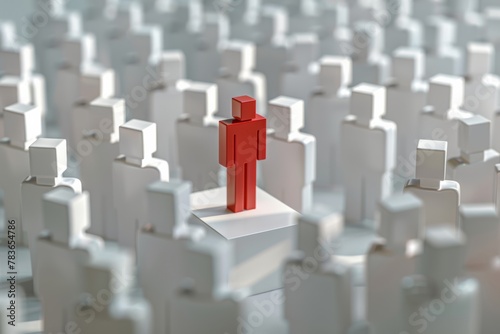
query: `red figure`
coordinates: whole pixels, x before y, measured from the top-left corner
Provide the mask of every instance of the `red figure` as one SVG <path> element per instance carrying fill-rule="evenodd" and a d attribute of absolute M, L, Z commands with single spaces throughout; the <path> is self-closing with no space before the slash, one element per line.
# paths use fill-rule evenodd
<path fill-rule="evenodd" d="M 256 205 L 256 161 L 266 159 L 266 118 L 256 114 L 256 100 L 248 96 L 240 96 L 232 99 L 232 113 L 233 119 L 224 120 L 219 122 L 219 163 L 223 166 L 227 168 L 227 208 L 234 212 L 255 209 Z"/>

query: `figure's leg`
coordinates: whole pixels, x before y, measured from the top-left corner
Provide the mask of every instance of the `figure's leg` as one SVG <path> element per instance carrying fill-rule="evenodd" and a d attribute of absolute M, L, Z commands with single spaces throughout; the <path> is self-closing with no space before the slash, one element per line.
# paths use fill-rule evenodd
<path fill-rule="evenodd" d="M 244 166 L 236 166 L 227 168 L 227 208 L 234 212 L 239 212 L 244 210 L 244 185 L 245 170 Z"/>
<path fill-rule="evenodd" d="M 245 209 L 247 210 L 256 209 L 256 169 L 257 165 L 255 161 L 245 164 Z"/>
<path fill-rule="evenodd" d="M 354 170 L 348 170 L 344 172 L 345 192 L 345 221 L 349 224 L 360 224 L 362 219 L 363 184 L 362 175 L 358 172 Z"/>

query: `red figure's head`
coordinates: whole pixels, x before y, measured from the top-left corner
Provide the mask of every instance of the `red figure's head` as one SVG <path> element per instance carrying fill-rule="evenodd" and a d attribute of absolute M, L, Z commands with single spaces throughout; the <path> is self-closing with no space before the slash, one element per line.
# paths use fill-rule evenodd
<path fill-rule="evenodd" d="M 246 121 L 254 119 L 256 116 L 256 101 L 254 98 L 247 96 L 241 96 L 232 98 L 232 115 L 236 120 L 241 121 Z"/>

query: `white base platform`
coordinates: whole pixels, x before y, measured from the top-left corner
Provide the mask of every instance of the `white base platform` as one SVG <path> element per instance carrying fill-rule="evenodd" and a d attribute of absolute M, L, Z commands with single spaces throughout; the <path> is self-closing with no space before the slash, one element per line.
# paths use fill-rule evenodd
<path fill-rule="evenodd" d="M 193 223 L 205 227 L 209 233 L 225 241 L 232 243 L 233 249 L 233 265 L 228 279 L 231 287 L 235 289 L 242 288 L 248 288 L 252 294 L 256 294 L 277 289 L 283 286 L 281 277 L 282 265 L 285 259 L 295 247 L 296 241 L 296 217 L 298 213 L 262 190 L 257 188 L 257 209 L 235 213 L 226 209 L 226 188 L 222 187 L 191 194 L 191 206 L 194 217 Z"/>

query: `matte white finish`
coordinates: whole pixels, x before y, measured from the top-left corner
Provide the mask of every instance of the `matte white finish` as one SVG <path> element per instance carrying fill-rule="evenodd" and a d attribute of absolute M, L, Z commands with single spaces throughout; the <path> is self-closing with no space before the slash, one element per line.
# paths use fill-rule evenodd
<path fill-rule="evenodd" d="M 379 213 L 378 220 L 379 226 L 378 233 L 383 239 L 375 242 L 367 254 L 366 263 L 366 305 L 367 319 L 376 333 L 397 333 L 407 324 L 407 319 L 401 315 L 400 301 L 403 297 L 401 286 L 401 281 L 404 277 L 415 273 L 415 256 L 409 253 L 407 247 L 409 240 L 420 238 L 423 227 L 423 203 L 416 197 L 410 194 L 397 194 L 382 200 L 379 206 Z M 384 307 L 380 307 L 380 301 L 384 300 Z"/>
<path fill-rule="evenodd" d="M 423 38 L 423 27 L 421 22 L 412 18 L 411 16 L 413 0 L 404 0 L 396 4 L 389 0 L 385 0 L 386 8 L 388 12 L 388 18 L 389 22 L 384 29 L 384 42 L 385 40 L 384 50 L 386 54 L 392 54 L 397 48 L 402 47 L 418 48 L 422 46 Z"/>
<path fill-rule="evenodd" d="M 353 88 L 350 103 L 350 115 L 345 118 L 341 126 L 342 166 L 344 173 L 345 201 L 345 219 L 348 224 L 364 224 L 363 220 L 373 220 L 377 202 L 392 193 L 392 173 L 395 166 L 396 140 L 396 125 L 392 122 L 380 118 L 385 112 L 385 87 L 363 84 Z M 371 144 L 360 148 L 358 142 L 369 143 Z"/>
<path fill-rule="evenodd" d="M 316 34 L 307 34 L 298 34 L 290 36 L 289 61 L 286 65 L 286 71 L 283 76 L 282 80 L 282 95 L 298 99 L 303 100 L 305 105 L 305 109 L 308 110 L 308 103 L 311 92 L 317 84 L 316 76 L 319 70 L 317 62 L 319 55 L 319 42 Z"/>
<path fill-rule="evenodd" d="M 446 173 L 447 149 L 447 142 L 439 141 L 420 140 L 418 145 L 416 154 L 417 158 L 416 164 L 415 179 L 410 179 L 405 186 L 404 191 L 409 192 L 416 196 L 424 203 L 425 211 L 425 228 L 427 229 L 436 225 L 444 225 L 458 230 L 459 226 L 458 217 L 458 208 L 460 204 L 460 186 L 458 182 L 445 179 Z"/>
<path fill-rule="evenodd" d="M 323 56 L 343 56 L 347 55 L 348 48 L 345 46 L 348 46 L 352 37 L 352 32 L 348 25 L 350 13 L 347 4 L 341 3 L 325 3 L 319 15 L 319 30 L 318 34 L 320 46 L 320 54 Z"/>
<path fill-rule="evenodd" d="M 151 120 L 158 125 L 157 142 L 157 151 L 155 156 L 168 162 L 170 167 L 171 177 L 180 177 L 181 173 L 179 163 L 177 137 L 176 128 L 177 120 L 184 111 L 184 90 L 188 87 L 189 83 L 184 80 L 184 73 L 185 63 L 184 56 L 180 51 L 162 52 L 160 63 L 161 71 L 161 84 L 150 93 L 150 110 Z"/>
<path fill-rule="evenodd" d="M 226 188 L 217 188 L 191 194 L 191 201 L 192 211 L 195 216 L 193 222 L 206 228 L 209 235 L 215 236 L 219 241 L 232 243 L 234 261 L 227 281 L 233 289 L 250 288 L 253 295 L 277 289 L 283 287 L 283 282 L 281 278 L 282 262 L 295 247 L 295 235 L 296 227 L 295 222 L 296 212 L 262 190 L 257 189 L 257 204 L 256 209 L 233 214 L 226 210 Z"/>
<path fill-rule="evenodd" d="M 68 188 L 75 193 L 81 193 L 82 187 L 80 180 L 73 178 L 63 178 L 62 175 L 67 167 L 67 162 L 66 141 L 62 139 L 40 138 L 29 147 L 30 176 L 24 180 L 21 186 L 21 197 L 22 201 L 21 210 L 21 217 L 23 228 L 27 234 L 31 257 L 32 273 L 36 273 L 38 253 L 36 250 L 36 240 L 43 228 L 42 213 L 42 198 L 44 194 L 56 188 L 61 187 Z"/>
<path fill-rule="evenodd" d="M 262 171 L 263 189 L 272 196 L 299 212 L 308 212 L 312 207 L 312 187 L 315 179 L 316 149 L 316 142 L 314 136 L 299 132 L 304 123 L 304 112 L 303 101 L 282 96 L 270 101 L 268 108 L 268 126 L 275 131 L 267 137 L 267 158 L 262 164 Z"/>
<path fill-rule="evenodd" d="M 89 103 L 89 107 L 84 109 L 86 122 L 86 129 L 81 133 L 79 149 L 80 165 L 80 176 L 84 189 L 90 192 L 91 214 L 91 225 L 88 232 L 100 236 L 106 240 L 117 240 L 117 224 L 113 198 L 113 162 L 119 153 L 119 127 L 125 123 L 125 102 L 120 99 L 107 99 L 99 98 Z"/>
<path fill-rule="evenodd" d="M 355 24 L 351 44 L 351 56 L 353 60 L 353 85 L 364 83 L 383 85 L 388 81 L 390 72 L 390 59 L 387 55 L 383 54 L 384 42 L 384 35 L 382 29 L 377 23 L 368 21 L 363 21 Z"/>
<path fill-rule="evenodd" d="M 448 145 L 448 154 L 451 158 L 460 154 L 458 144 L 458 120 L 467 118 L 472 116 L 472 114 L 461 109 L 460 108 L 464 100 L 464 83 L 463 78 L 445 75 L 438 75 L 430 79 L 429 89 L 426 106 L 422 111 L 420 117 L 420 139 L 424 139 L 436 141 L 447 141 Z"/>
<path fill-rule="evenodd" d="M 4 192 L 3 201 L 5 223 L 13 219 L 16 223 L 16 240 L 18 245 L 22 245 L 26 242 L 21 219 L 21 189 L 20 185 L 30 174 L 30 165 L 28 148 L 41 134 L 41 116 L 40 109 L 29 105 L 15 104 L 4 109 L 5 119 L 6 137 L 0 141 L 0 162 L 1 160 L 0 187 Z"/>
<path fill-rule="evenodd" d="M 218 103 L 219 109 L 217 115 L 226 118 L 232 118 L 231 109 L 232 98 L 235 97 L 245 95 L 251 96 L 256 99 L 256 110 L 257 114 L 266 115 L 266 85 L 265 76 L 260 73 L 252 72 L 255 65 L 255 45 L 249 42 L 237 41 L 232 41 L 227 44 L 222 52 L 221 59 L 221 72 L 219 77 L 216 81 L 218 88 Z"/>
<path fill-rule="evenodd" d="M 459 121 L 459 145 L 461 153 L 459 157 L 452 158 L 448 161 L 447 172 L 447 178 L 457 181 L 460 185 L 461 203 L 465 204 L 472 203 L 494 203 L 495 189 L 494 185 L 496 176 L 495 164 L 500 163 L 500 154 L 496 151 L 490 148 L 490 122 L 482 116 L 476 115 Z"/>
<path fill-rule="evenodd" d="M 182 259 L 186 264 L 186 276 L 192 284 L 178 290 L 173 299 L 171 315 L 171 334 L 198 333 L 204 332 L 211 333 L 236 333 L 240 325 L 238 319 L 245 317 L 247 291 L 230 291 L 225 278 L 229 272 L 231 265 L 231 249 L 228 244 L 209 237 L 200 242 L 190 244 Z"/>
<path fill-rule="evenodd" d="M 45 232 L 35 240 L 37 257 L 35 288 L 41 301 L 45 333 L 54 333 L 65 331 L 68 323 L 76 323 L 77 315 L 72 311 L 84 290 L 84 266 L 88 260 L 102 248 L 101 239 L 84 234 L 84 229 L 89 225 L 89 205 L 87 193 L 78 194 L 71 190 L 62 188 L 51 191 L 43 196 L 43 217 L 45 224 Z"/>
<path fill-rule="evenodd" d="M 499 224 L 498 215 L 493 205 L 463 205 L 460 209 L 461 226 L 467 239 L 466 252 L 466 267 L 467 273 L 478 281 L 480 285 L 481 313 L 481 333 L 490 334 L 494 333 L 499 315 L 498 309 L 499 293 L 498 286 L 500 271 L 498 260 L 499 251 L 498 246 Z"/>
<path fill-rule="evenodd" d="M 387 111 L 384 118 L 388 119 L 396 123 L 397 127 L 397 157 L 395 174 L 406 180 L 414 175 L 412 159 L 414 159 L 415 148 L 419 138 L 419 127 L 414 125 L 419 123 L 421 110 L 425 106 L 428 89 L 427 83 L 422 80 L 425 63 L 425 57 L 422 51 L 417 49 L 403 48 L 399 48 L 393 53 L 392 68 L 392 83 L 387 88 Z"/>
<path fill-rule="evenodd" d="M 429 333 L 453 333 L 457 331 L 471 334 L 479 332 L 480 320 L 480 288 L 477 280 L 466 277 L 463 271 L 465 250 L 465 241 L 463 235 L 452 229 L 446 228 L 432 228 L 427 233 L 423 246 L 423 253 L 420 259 L 420 268 L 415 275 L 405 277 L 401 283 L 404 296 L 401 300 L 402 319 L 414 319 L 404 323 L 405 327 L 401 329 L 410 333 L 417 333 L 424 330 Z"/>
<path fill-rule="evenodd" d="M 5 128 L 4 121 L 4 108 L 17 103 L 26 104 L 30 104 L 31 98 L 30 90 L 28 82 L 14 76 L 4 76 L 0 78 L 0 137 L 5 137 L 4 128 Z"/>
<path fill-rule="evenodd" d="M 0 55 L 2 71 L 4 75 L 14 76 L 19 77 L 22 79 L 29 79 L 33 72 L 35 67 L 34 48 L 32 44 L 24 44 L 22 45 L 14 44 L 0 50 Z"/>
<path fill-rule="evenodd" d="M 348 87 L 351 83 L 352 79 L 352 63 L 349 57 L 341 57 L 325 56 L 320 59 L 320 71 L 318 75 L 319 88 L 312 93 L 308 109 L 305 112 L 305 132 L 313 135 L 316 139 L 317 150 L 316 159 L 316 176 L 315 187 L 330 188 L 333 186 L 341 186 L 342 180 L 340 131 L 342 120 L 349 114 L 349 102 L 351 93 Z"/>
<path fill-rule="evenodd" d="M 283 275 L 285 300 L 284 309 L 284 316 L 288 321 L 291 334 L 297 334 L 309 331 L 316 333 L 346 333 L 351 324 L 352 280 L 351 268 L 347 265 L 335 262 L 332 258 L 334 254 L 332 243 L 342 231 L 343 220 L 341 215 L 335 215 L 322 219 L 312 216 L 305 215 L 298 220 L 298 239 L 299 251 L 289 256 L 285 263 Z"/>
<path fill-rule="evenodd" d="M 194 191 L 201 191 L 218 187 L 224 185 L 223 175 L 225 174 L 218 162 L 218 125 L 220 118 L 213 116 L 217 111 L 217 86 L 212 84 L 208 84 L 196 82 L 191 82 L 184 92 L 184 114 L 177 122 L 177 138 L 179 157 L 179 162 L 182 172 L 183 179 L 192 182 Z"/>
<path fill-rule="evenodd" d="M 201 227 L 188 225 L 187 220 L 190 215 L 190 202 L 191 184 L 187 182 L 176 181 L 166 182 L 158 181 L 148 187 L 148 223 L 138 234 L 138 255 L 139 279 L 146 298 L 152 304 L 153 324 L 153 333 L 170 333 L 170 304 L 174 293 L 181 285 L 182 280 L 186 277 L 186 264 L 182 260 L 189 243 L 198 241 L 205 236 L 205 232 Z M 158 254 L 163 254 L 160 262 L 152 260 Z"/>
<path fill-rule="evenodd" d="M 121 246 L 136 251 L 137 231 L 147 222 L 147 208 L 146 189 L 149 184 L 155 181 L 169 181 L 169 167 L 166 161 L 151 157 L 156 150 L 156 124 L 138 120 L 131 120 L 120 127 L 119 133 L 120 139 L 120 156 L 116 158 L 113 164 L 113 198 L 118 226 L 118 242 Z"/>

